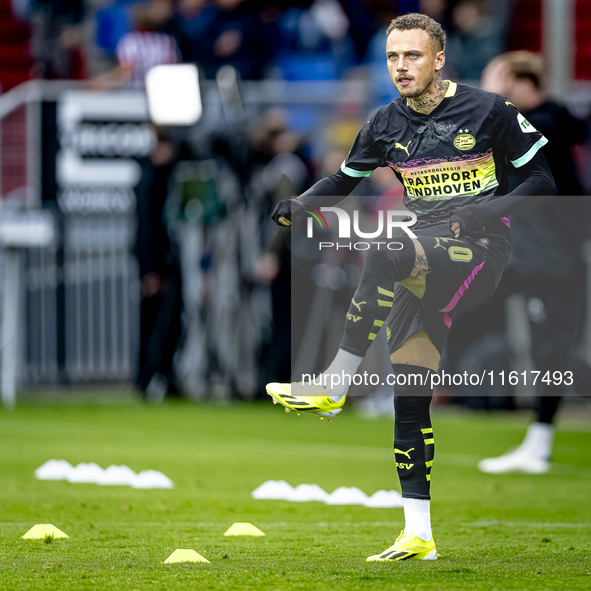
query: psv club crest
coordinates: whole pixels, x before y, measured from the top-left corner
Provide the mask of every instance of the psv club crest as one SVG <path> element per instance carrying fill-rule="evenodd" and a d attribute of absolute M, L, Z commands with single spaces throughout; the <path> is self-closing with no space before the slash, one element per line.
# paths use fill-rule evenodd
<path fill-rule="evenodd" d="M 458 149 L 464 151 L 468 150 L 474 147 L 476 143 L 475 137 L 468 133 L 468 129 L 464 130 L 460 129 L 459 131 L 459 135 L 456 136 L 453 142 L 454 146 Z"/>

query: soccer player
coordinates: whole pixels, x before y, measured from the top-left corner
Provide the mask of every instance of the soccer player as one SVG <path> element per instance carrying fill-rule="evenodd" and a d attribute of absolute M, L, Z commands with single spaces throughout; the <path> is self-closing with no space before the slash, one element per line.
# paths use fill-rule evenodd
<path fill-rule="evenodd" d="M 395 454 L 404 502 L 405 527 L 393 546 L 368 561 L 432 560 L 438 557 L 430 525 L 430 480 L 434 454 L 434 437 L 429 411 L 432 395 L 430 375 L 435 372 L 452 319 L 448 314 L 473 308 L 488 298 L 496 287 L 509 256 L 511 241 L 508 216 L 539 204 L 555 191 L 552 176 L 539 150 L 547 141 L 504 97 L 441 79 L 441 70 L 445 61 L 445 34 L 440 25 L 427 16 L 415 13 L 395 18 L 387 29 L 386 51 L 388 71 L 401 97 L 378 111 L 362 129 L 339 171 L 321 180 L 297 199 L 279 202 L 272 215 L 276 223 L 288 226 L 305 216 L 304 206 L 319 207 L 337 204 L 378 167 L 390 167 L 405 186 L 405 206 L 419 218 L 412 230 L 418 238 L 395 237 L 397 251 L 374 243 L 365 256 L 360 283 L 351 302 L 339 351 L 322 377 L 322 384 L 267 384 L 267 393 L 287 410 L 334 417 L 342 410 L 350 382 L 378 331 L 385 323 L 395 377 Z M 508 163 L 524 172 L 525 180 L 515 191 L 506 195 Z"/>
<path fill-rule="evenodd" d="M 554 421 L 565 386 L 562 380 L 556 382 L 542 379 L 547 373 L 572 371 L 574 385 L 578 393 L 589 392 L 591 385 L 591 369 L 577 353 L 577 329 L 581 317 L 585 275 L 581 244 L 589 237 L 588 222 L 589 210 L 572 152 L 572 145 L 585 141 L 588 131 L 586 122 L 574 116 L 562 105 L 548 99 L 544 93 L 544 66 L 542 57 L 524 50 L 500 55 L 484 69 L 481 87 L 501 93 L 514 103 L 533 125 L 550 140 L 543 152 L 556 181 L 556 196 L 541 205 L 513 218 L 514 241 L 509 265 L 515 268 L 518 279 L 516 287 L 525 297 L 531 333 L 531 356 L 541 377 L 536 384 L 535 420 L 529 426 L 523 442 L 515 449 L 501 456 L 482 460 L 479 464 L 480 471 L 494 474 L 521 472 L 533 474 L 545 473 L 549 470 L 554 438 Z M 543 246 L 549 243 L 553 245 L 550 251 Z"/>

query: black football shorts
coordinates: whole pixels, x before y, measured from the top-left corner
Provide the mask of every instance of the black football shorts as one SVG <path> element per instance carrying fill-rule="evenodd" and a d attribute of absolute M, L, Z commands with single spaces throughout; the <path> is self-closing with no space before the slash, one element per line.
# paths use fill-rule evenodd
<path fill-rule="evenodd" d="M 399 349 L 410 336 L 420 330 L 425 331 L 437 349 L 441 354 L 455 312 L 465 312 L 483 303 L 493 294 L 509 258 L 511 243 L 510 231 L 505 224 L 498 222 L 468 236 L 456 239 L 449 229 L 449 223 L 429 228 L 413 230 L 425 250 L 429 271 L 426 277 L 426 290 L 422 299 L 416 296 L 404 286 L 396 283 L 394 289 L 394 304 L 387 320 L 387 331 L 390 354 Z"/>

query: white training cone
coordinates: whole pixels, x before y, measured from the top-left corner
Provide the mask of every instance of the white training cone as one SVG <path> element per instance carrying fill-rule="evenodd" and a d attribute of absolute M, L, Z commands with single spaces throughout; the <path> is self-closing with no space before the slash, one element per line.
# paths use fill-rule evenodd
<path fill-rule="evenodd" d="M 383 490 L 379 490 L 368 498 L 365 504 L 367 507 L 376 508 L 392 508 L 403 507 L 402 496 L 398 491 L 393 490 L 389 491 Z"/>
<path fill-rule="evenodd" d="M 251 496 L 256 499 L 279 500 L 288 500 L 293 490 L 291 486 L 286 481 L 282 480 L 277 481 L 271 480 L 261 485 L 251 493 Z"/>
<path fill-rule="evenodd" d="M 147 470 L 139 473 L 135 478 L 132 484 L 133 487 L 139 489 L 151 489 L 153 488 L 170 489 L 174 488 L 174 482 L 171 480 L 161 472 L 153 470 Z"/>
<path fill-rule="evenodd" d="M 300 484 L 294 488 L 288 500 L 296 502 L 304 502 L 317 501 L 326 502 L 329 497 L 329 494 L 316 484 Z"/>
<path fill-rule="evenodd" d="M 68 476 L 73 469 L 72 465 L 65 460 L 50 459 L 41 466 L 35 470 L 35 477 L 40 480 L 62 480 L 67 479 Z"/>
<path fill-rule="evenodd" d="M 97 484 L 110 486 L 123 485 L 132 486 L 137 476 L 135 472 L 125 465 L 117 466 L 119 465 L 111 465 L 102 472 L 97 481 Z"/>
<path fill-rule="evenodd" d="M 75 483 L 97 483 L 101 477 L 103 472 L 103 469 L 95 463 L 80 463 L 70 471 L 67 477 L 68 482 Z"/>
<path fill-rule="evenodd" d="M 325 504 L 332 505 L 364 505 L 367 501 L 367 495 L 357 487 L 341 487 L 332 492 Z"/>

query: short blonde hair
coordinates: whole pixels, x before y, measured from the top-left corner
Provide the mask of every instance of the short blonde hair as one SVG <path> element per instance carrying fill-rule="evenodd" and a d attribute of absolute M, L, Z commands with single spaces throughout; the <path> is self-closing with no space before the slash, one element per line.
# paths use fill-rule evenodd
<path fill-rule="evenodd" d="M 437 51 L 445 51 L 446 35 L 443 29 L 439 23 L 427 15 L 420 13 L 411 13 L 398 17 L 392 20 L 386 31 L 386 37 L 395 30 L 407 30 L 420 29 L 426 31 L 433 42 Z"/>

